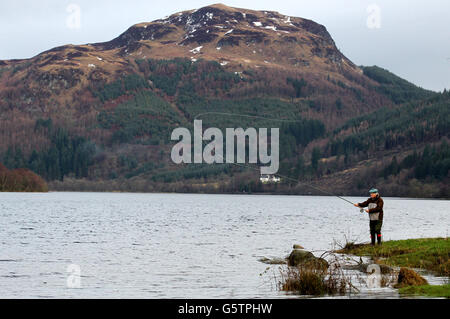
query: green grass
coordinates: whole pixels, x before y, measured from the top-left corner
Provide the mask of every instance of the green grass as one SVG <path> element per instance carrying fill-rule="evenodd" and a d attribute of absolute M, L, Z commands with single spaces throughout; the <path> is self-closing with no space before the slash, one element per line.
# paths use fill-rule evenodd
<path fill-rule="evenodd" d="M 438 275 L 443 276 L 450 276 L 450 241 L 448 237 L 446 238 L 437 238 L 415 239 L 388 241 L 384 242 L 381 246 L 376 246 L 349 243 L 342 249 L 336 252 L 343 253 L 359 256 L 369 256 L 381 263 L 393 266 L 425 269 L 434 272 Z"/>
<path fill-rule="evenodd" d="M 439 297 L 450 298 L 450 284 L 447 284 L 443 285 L 430 285 L 414 286 L 410 286 L 398 289 L 400 294 L 413 295 L 420 295 L 430 297 Z"/>

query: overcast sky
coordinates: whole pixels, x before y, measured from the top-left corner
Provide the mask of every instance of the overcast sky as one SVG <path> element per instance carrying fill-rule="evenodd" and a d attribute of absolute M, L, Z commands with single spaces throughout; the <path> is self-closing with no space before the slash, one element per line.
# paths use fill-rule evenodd
<path fill-rule="evenodd" d="M 438 91 L 450 88 L 450 0 L 429 0 L 425 1 L 405 0 L 305 0 L 230 0 L 221 2 L 230 6 L 260 10 L 274 10 L 283 14 L 311 19 L 326 26 L 341 51 L 357 65 L 379 65 L 422 87 Z M 139 0 L 39 0 L 18 0 L 12 1 L 0 0 L 0 59 L 28 58 L 48 49 L 65 44 L 81 44 L 108 41 L 125 31 L 129 26 L 141 22 L 152 21 L 183 10 L 192 9 L 215 3 L 220 1 L 192 1 L 170 0 L 161 1 Z"/>

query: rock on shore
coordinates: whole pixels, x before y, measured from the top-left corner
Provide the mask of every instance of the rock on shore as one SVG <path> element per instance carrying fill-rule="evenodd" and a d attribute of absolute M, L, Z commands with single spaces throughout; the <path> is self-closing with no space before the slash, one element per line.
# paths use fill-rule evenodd
<path fill-rule="evenodd" d="M 303 249 L 294 249 L 291 253 L 288 258 L 288 265 L 291 266 L 304 266 L 311 267 L 319 269 L 328 269 L 329 265 L 327 261 L 325 259 L 314 256 L 312 253 Z"/>

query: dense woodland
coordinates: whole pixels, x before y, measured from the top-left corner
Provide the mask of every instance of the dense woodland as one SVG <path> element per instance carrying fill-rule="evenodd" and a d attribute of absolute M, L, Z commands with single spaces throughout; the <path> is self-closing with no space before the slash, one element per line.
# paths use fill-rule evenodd
<path fill-rule="evenodd" d="M 80 118 L 81 127 L 75 128 L 59 118 L 23 118 L 23 127 L 15 130 L 17 136 L 6 134 L 14 143 L 0 145 L 0 160 L 9 169 L 27 168 L 45 178 L 54 189 L 82 190 L 245 192 L 311 193 L 291 179 L 322 185 L 329 190 L 340 184 L 339 193 L 364 194 L 370 186 L 384 187 L 391 196 L 449 197 L 448 180 L 450 156 L 449 151 L 450 92 L 437 93 L 421 89 L 385 70 L 378 67 L 361 67 L 367 78 L 346 77 L 359 85 L 354 87 L 329 76 L 321 82 L 307 74 L 303 75 L 248 69 L 241 73 L 228 71 L 217 62 L 200 60 L 195 63 L 181 58 L 169 60 L 140 59 L 135 61 L 138 72 L 121 76 L 109 83 L 91 82 L 87 95 L 80 97 L 83 109 Z M 191 127 L 195 117 L 202 119 L 204 127 L 280 127 L 280 175 L 290 177 L 275 185 L 261 185 L 256 167 L 249 169 L 228 164 L 207 165 L 203 164 L 175 166 L 170 160 L 170 133 L 176 126 Z M 354 168 L 354 174 L 344 180 L 341 175 Z M 31 136 L 27 145 L 19 134 Z M 217 112 L 245 116 L 217 116 Z M 368 101 L 380 104 L 375 109 L 368 106 Z M 11 106 L 6 112 L 16 112 Z"/>
<path fill-rule="evenodd" d="M 75 136 L 71 136 L 66 129 L 53 127 L 51 119 L 44 120 L 40 119 L 36 121 L 35 128 L 36 131 L 43 130 L 47 133 L 50 141 L 50 148 L 39 151 L 34 149 L 28 157 L 22 151 L 20 147 L 9 147 L 3 157 L 3 164 L 10 169 L 27 168 L 49 180 L 53 180 L 57 179 L 62 180 L 66 175 L 71 174 L 77 178 L 86 177 L 88 173 L 88 166 L 92 164 L 95 153 L 95 144 L 83 137 Z"/>

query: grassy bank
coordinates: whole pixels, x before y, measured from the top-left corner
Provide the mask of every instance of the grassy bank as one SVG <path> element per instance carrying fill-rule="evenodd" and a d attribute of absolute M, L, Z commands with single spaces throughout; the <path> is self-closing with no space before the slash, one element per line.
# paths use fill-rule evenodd
<path fill-rule="evenodd" d="M 401 294 L 412 295 L 418 295 L 430 297 L 439 297 L 450 298 L 450 284 L 445 284 L 447 285 L 432 285 L 412 286 L 404 287 L 399 289 L 399 293 Z"/>
<path fill-rule="evenodd" d="M 418 268 L 430 271 L 439 276 L 450 276 L 450 241 L 448 237 L 446 238 L 437 238 L 415 239 L 389 241 L 385 242 L 380 246 L 373 246 L 366 244 L 361 244 L 347 243 L 344 248 L 335 252 L 361 256 L 367 256 L 372 258 L 375 262 L 392 266 Z M 411 286 L 398 289 L 400 294 L 417 295 L 421 295 L 431 297 L 443 297 L 450 298 L 450 284 L 444 285 L 433 285 Z"/>
<path fill-rule="evenodd" d="M 350 254 L 358 256 L 369 256 L 377 262 L 393 266 L 415 268 L 425 269 L 431 271 L 440 276 L 450 276 L 450 262 L 449 258 L 450 252 L 450 241 L 448 237 L 446 238 L 437 238 L 415 239 L 388 241 L 384 242 L 381 246 L 372 246 L 368 244 L 361 244 L 347 243 L 345 247 L 336 252 L 340 253 Z"/>

